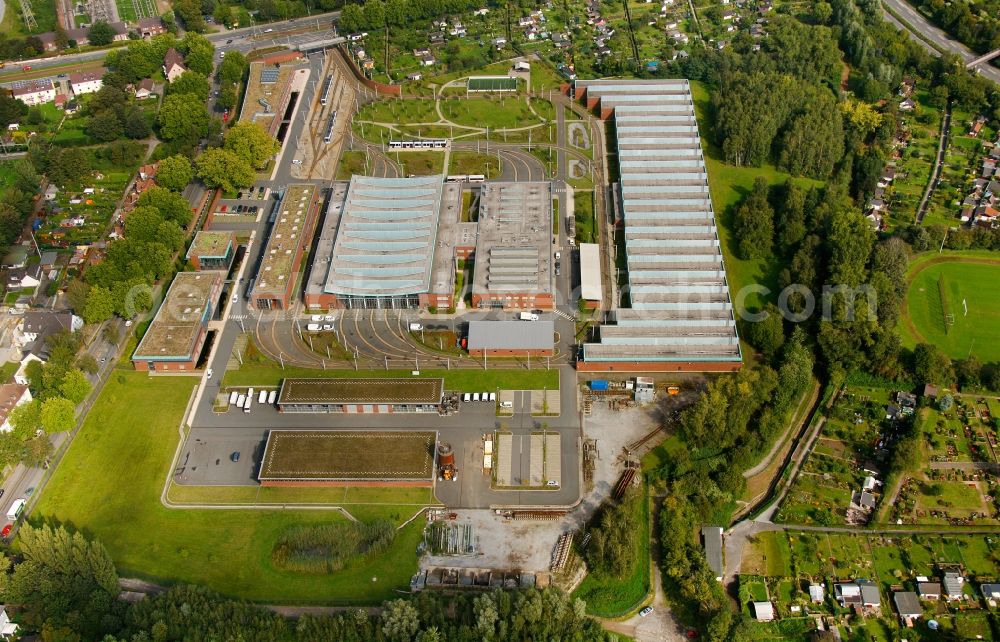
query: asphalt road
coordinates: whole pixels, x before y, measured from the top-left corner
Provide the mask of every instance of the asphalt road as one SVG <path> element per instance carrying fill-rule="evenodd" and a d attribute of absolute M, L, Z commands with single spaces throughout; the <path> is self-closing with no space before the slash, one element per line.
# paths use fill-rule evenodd
<path fill-rule="evenodd" d="M 886 10 L 885 15 L 888 20 L 907 31 L 917 41 L 934 54 L 946 51 L 959 55 L 967 63 L 978 57 L 964 45 L 951 38 L 943 31 L 934 25 L 905 0 L 882 0 L 885 8 L 891 9 L 895 13 L 903 18 L 903 24 Z M 988 62 L 978 63 L 974 68 L 979 74 L 1000 84 L 1000 69 L 993 66 Z"/>

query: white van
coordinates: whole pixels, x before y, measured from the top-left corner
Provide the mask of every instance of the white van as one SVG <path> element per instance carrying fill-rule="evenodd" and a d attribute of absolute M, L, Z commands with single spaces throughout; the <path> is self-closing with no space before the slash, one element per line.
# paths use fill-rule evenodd
<path fill-rule="evenodd" d="M 464 393 L 463 396 L 463 402 L 467 403 L 471 401 L 471 394 L 469 393 Z"/>
<path fill-rule="evenodd" d="M 491 392 L 490 394 L 489 392 L 489 401 L 491 402 L 495 402 L 496 400 L 496 394 L 495 392 Z"/>
<path fill-rule="evenodd" d="M 473 393 L 473 401 L 475 402 L 479 402 L 480 400 L 480 394 L 478 393 Z"/>
<path fill-rule="evenodd" d="M 26 504 L 26 499 L 20 498 L 13 502 L 7 514 L 8 519 L 16 522 L 22 513 Z"/>
<path fill-rule="evenodd" d="M 410 323 L 409 326 L 409 330 L 412 332 L 420 331 L 423 330 L 423 325 L 419 323 Z"/>
<path fill-rule="evenodd" d="M 513 407 L 513 402 L 511 401 L 501 401 L 500 403 L 500 407 L 506 409 L 512 409 Z"/>
<path fill-rule="evenodd" d="M 232 405 L 236 403 L 238 398 L 238 392 L 234 391 L 233 390 L 230 394 L 229 402 L 231 406 Z"/>
<path fill-rule="evenodd" d="M 275 390 L 270 391 L 270 392 L 268 396 L 267 403 L 274 405 L 277 395 L 277 391 Z"/>
<path fill-rule="evenodd" d="M 258 403 L 262 404 L 266 403 L 268 392 L 265 390 L 261 390 L 258 397 Z"/>
<path fill-rule="evenodd" d="M 246 399 L 246 395 L 242 394 L 239 394 L 236 402 L 237 408 L 241 408 L 245 405 Z"/>

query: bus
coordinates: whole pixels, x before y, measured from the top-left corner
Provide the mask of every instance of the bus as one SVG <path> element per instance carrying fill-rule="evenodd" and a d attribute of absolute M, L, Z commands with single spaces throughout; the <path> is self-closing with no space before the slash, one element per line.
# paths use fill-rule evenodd
<path fill-rule="evenodd" d="M 480 183 L 485 181 L 485 175 L 468 175 L 467 180 L 471 183 Z"/>
<path fill-rule="evenodd" d="M 322 87 L 321 94 L 321 105 L 325 106 L 328 104 L 329 98 L 333 83 L 333 75 L 331 74 L 326 77 L 326 78 Z"/>
<path fill-rule="evenodd" d="M 450 175 L 446 177 L 446 182 L 454 183 L 459 182 L 464 182 L 468 180 L 468 175 Z"/>

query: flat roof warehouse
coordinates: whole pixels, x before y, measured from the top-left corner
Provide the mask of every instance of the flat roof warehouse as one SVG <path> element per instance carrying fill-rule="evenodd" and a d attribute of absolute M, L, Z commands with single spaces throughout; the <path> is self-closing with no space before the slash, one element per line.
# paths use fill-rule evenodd
<path fill-rule="evenodd" d="M 413 378 L 368 378 L 346 379 L 320 378 L 315 379 L 289 378 L 283 380 L 278 397 L 278 404 L 307 403 L 369 404 L 374 403 L 440 403 L 443 393 L 443 379 Z"/>
<path fill-rule="evenodd" d="M 263 485 L 333 485 L 355 481 L 382 481 L 386 485 L 430 485 L 432 481 L 436 433 L 428 431 L 334 431 L 312 430 L 271 430 L 268 435 L 258 478 Z"/>
<path fill-rule="evenodd" d="M 133 355 L 133 361 L 189 361 L 212 313 L 214 297 L 219 293 L 225 274 L 220 271 L 202 271 L 198 272 L 181 272 L 176 275 L 167 292 L 161 305 Z"/>
<path fill-rule="evenodd" d="M 735 370 L 741 366 L 741 354 L 719 239 L 717 232 L 690 87 L 686 80 L 646 81 L 608 80 L 577 80 L 574 86 L 575 98 L 585 98 L 589 107 L 598 107 L 602 117 L 614 117 L 620 175 L 618 204 L 624 228 L 630 307 L 614 309 L 615 325 L 601 325 L 599 342 L 585 344 L 582 370 L 598 371 L 635 369 L 684 370 Z"/>

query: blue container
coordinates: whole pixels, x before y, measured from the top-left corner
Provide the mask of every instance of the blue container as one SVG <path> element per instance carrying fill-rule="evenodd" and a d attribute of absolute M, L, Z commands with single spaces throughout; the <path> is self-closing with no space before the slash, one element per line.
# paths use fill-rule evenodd
<path fill-rule="evenodd" d="M 609 382 L 606 380 L 591 380 L 590 383 L 590 389 L 594 391 L 605 391 L 609 390 Z"/>

